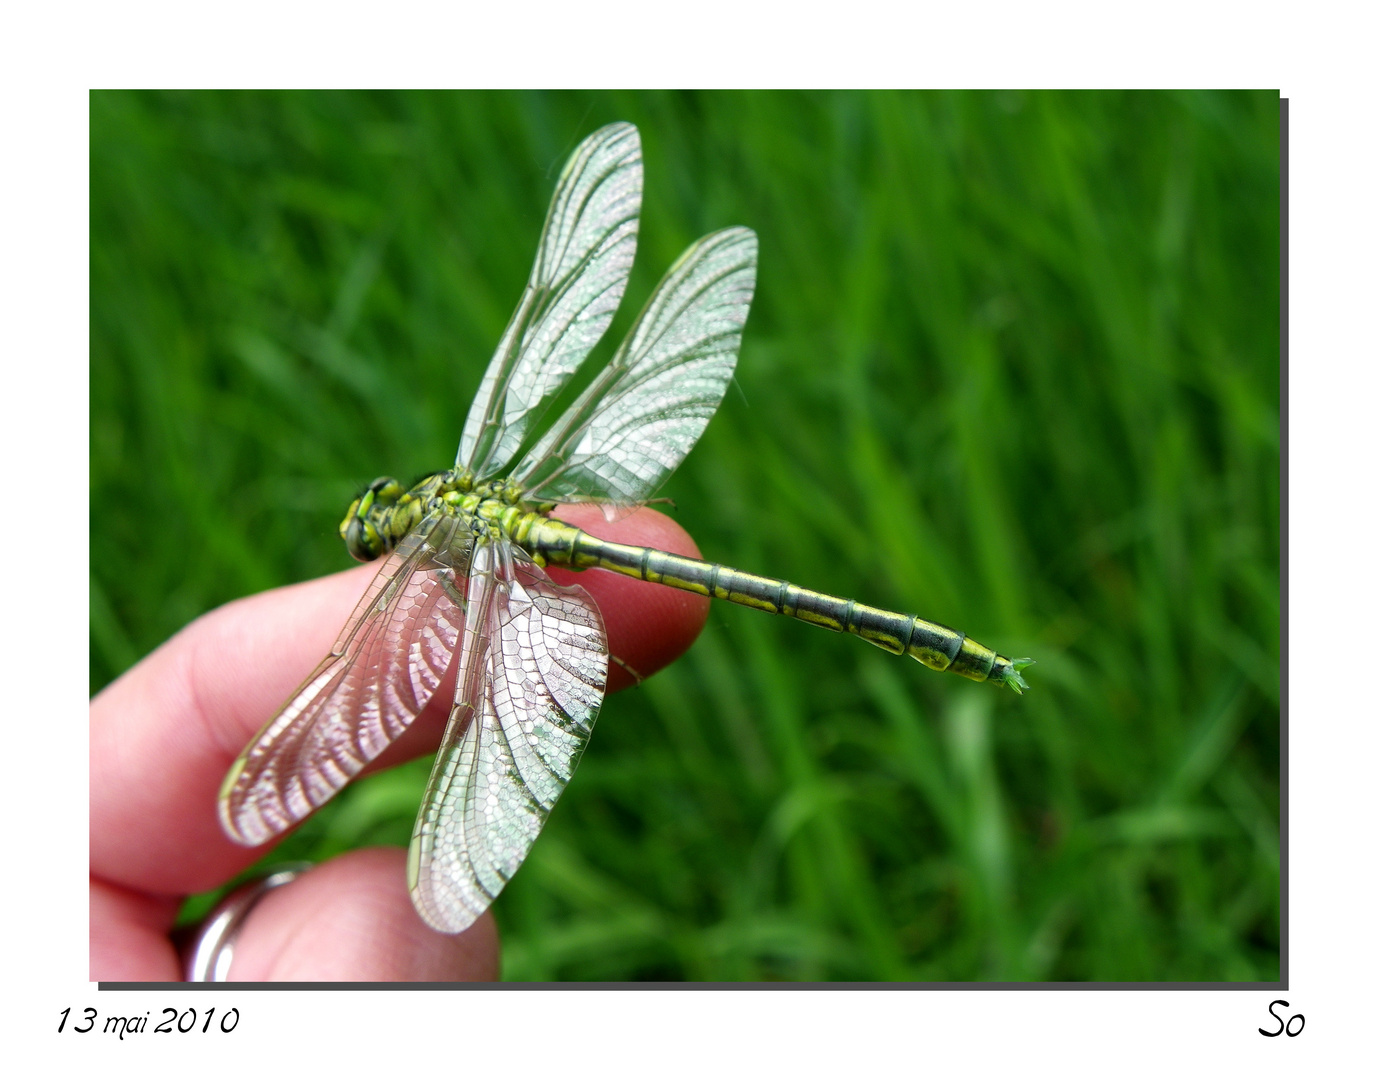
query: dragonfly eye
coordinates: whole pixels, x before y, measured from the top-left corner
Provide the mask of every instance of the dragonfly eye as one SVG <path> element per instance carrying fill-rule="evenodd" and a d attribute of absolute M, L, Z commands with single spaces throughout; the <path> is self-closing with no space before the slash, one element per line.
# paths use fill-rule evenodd
<path fill-rule="evenodd" d="M 339 530 L 352 557 L 363 562 L 372 561 L 384 553 L 388 546 L 374 525 L 375 516 L 395 506 L 406 492 L 401 483 L 392 477 L 378 477 L 351 505 Z"/>
<path fill-rule="evenodd" d="M 383 553 L 384 547 L 382 539 L 371 522 L 360 516 L 351 508 L 350 514 L 346 519 L 341 530 L 349 554 L 355 559 L 361 562 L 367 562 L 376 559 Z"/>
<path fill-rule="evenodd" d="M 385 505 L 394 503 L 404 494 L 405 490 L 399 481 L 391 477 L 378 477 L 369 486 L 368 491 L 375 496 L 375 500 Z"/>

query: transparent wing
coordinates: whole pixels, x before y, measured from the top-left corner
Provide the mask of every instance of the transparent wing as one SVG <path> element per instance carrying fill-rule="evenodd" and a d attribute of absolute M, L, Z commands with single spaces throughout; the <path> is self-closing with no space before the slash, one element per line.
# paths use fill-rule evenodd
<path fill-rule="evenodd" d="M 458 531 L 456 518 L 437 516 L 421 523 L 386 560 L 346 624 L 333 649 L 281 711 L 254 738 L 227 773 L 218 805 L 223 828 L 237 842 L 252 846 L 266 842 L 320 807 L 407 728 L 430 700 L 450 663 L 463 622 L 463 583 L 473 542 Z"/>
<path fill-rule="evenodd" d="M 582 142 L 565 165 L 551 203 L 528 285 L 489 365 L 465 425 L 455 464 L 469 467 L 479 479 L 505 473 L 531 427 L 606 330 L 623 295 L 634 257 L 642 188 L 642 168 L 639 135 L 635 126 L 620 122 L 600 129 Z"/>
<path fill-rule="evenodd" d="M 716 411 L 731 380 L 755 284 L 758 245 L 754 231 L 738 227 L 708 235 L 691 246 L 667 272 L 608 367 L 533 448 L 512 473 L 534 501 L 607 501 L 624 505 L 642 502 L 678 467 Z"/>
<path fill-rule="evenodd" d="M 597 606 L 582 588 L 557 586 L 524 553 L 503 540 L 478 546 L 472 562 L 459 670 L 459 690 L 418 817 L 409 854 L 409 883 L 416 908 L 431 927 L 456 934 L 473 924 L 518 869 L 571 776 L 586 745 L 603 696 L 608 658 L 606 636 Z"/>

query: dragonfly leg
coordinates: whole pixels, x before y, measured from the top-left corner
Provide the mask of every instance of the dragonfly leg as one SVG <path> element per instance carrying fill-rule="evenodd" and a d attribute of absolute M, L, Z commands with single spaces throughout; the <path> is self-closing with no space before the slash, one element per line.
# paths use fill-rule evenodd
<path fill-rule="evenodd" d="M 629 664 L 620 658 L 613 654 L 609 653 L 609 659 L 621 668 L 633 679 L 634 683 L 638 685 L 644 681 L 644 677 Z"/>

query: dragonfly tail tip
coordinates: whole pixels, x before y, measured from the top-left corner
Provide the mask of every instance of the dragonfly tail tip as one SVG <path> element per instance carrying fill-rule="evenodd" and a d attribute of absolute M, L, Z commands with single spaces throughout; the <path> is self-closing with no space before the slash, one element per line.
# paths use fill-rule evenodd
<path fill-rule="evenodd" d="M 1004 685 L 1008 686 L 1018 694 L 1022 695 L 1029 687 L 1021 673 L 1026 668 L 1032 665 L 1036 662 L 1028 657 L 1009 661 L 1008 667 L 1002 674 L 1001 680 Z"/>

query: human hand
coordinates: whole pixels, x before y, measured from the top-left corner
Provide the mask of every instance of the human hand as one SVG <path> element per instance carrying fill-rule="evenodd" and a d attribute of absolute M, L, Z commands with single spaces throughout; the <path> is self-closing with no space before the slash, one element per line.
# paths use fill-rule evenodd
<path fill-rule="evenodd" d="M 243 747 L 325 655 L 378 567 L 374 564 L 232 602 L 193 622 L 95 697 L 90 715 L 90 975 L 99 981 L 178 981 L 183 967 L 170 935 L 182 898 L 226 883 L 262 856 L 265 849 L 243 849 L 224 836 L 217 815 L 217 794 L 226 771 Z M 231 977 L 245 981 L 495 980 L 500 974 L 498 935 L 490 911 L 461 935 L 443 935 L 429 928 L 414 911 L 406 888 L 405 849 L 373 848 L 342 854 L 263 896 L 237 936 Z M 707 598 L 597 570 L 576 573 L 551 567 L 550 576 L 562 584 L 579 583 L 593 595 L 605 622 L 611 653 L 644 677 L 669 663 L 689 647 L 707 618 Z M 646 508 L 610 525 L 595 506 L 559 507 L 554 516 L 607 539 L 699 557 L 692 539 L 675 521 Z M 453 687 L 437 694 L 409 730 L 368 768 L 373 771 L 431 751 L 438 744 L 452 700 Z M 609 693 L 634 681 L 625 668 L 609 663 Z"/>

